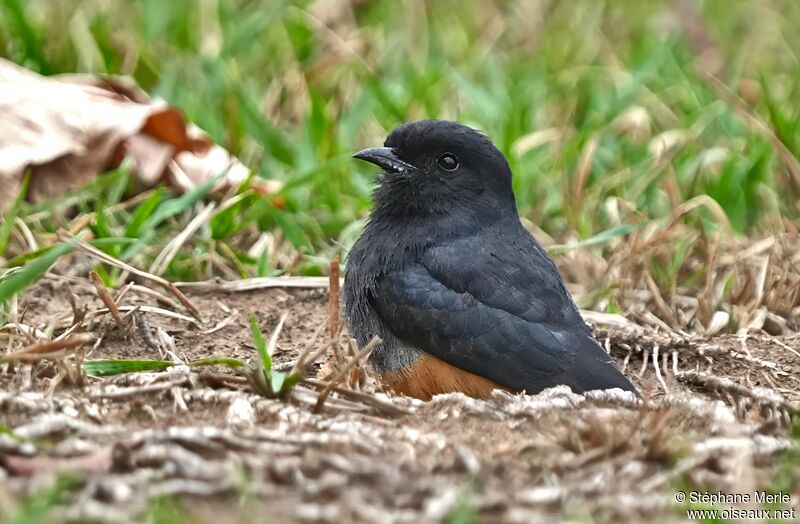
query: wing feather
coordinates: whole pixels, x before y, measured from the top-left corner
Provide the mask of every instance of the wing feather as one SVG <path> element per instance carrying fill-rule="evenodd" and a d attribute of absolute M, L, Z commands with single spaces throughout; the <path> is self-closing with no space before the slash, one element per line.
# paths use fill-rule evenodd
<path fill-rule="evenodd" d="M 630 391 L 635 389 L 613 365 L 610 358 L 594 339 L 561 281 L 556 267 L 536 243 L 533 255 L 541 260 L 513 260 L 503 253 L 492 253 L 456 243 L 429 249 L 419 262 L 387 274 L 378 279 L 373 299 L 376 311 L 393 334 L 402 340 L 450 364 L 487 378 L 510 389 L 534 392 L 560 384 L 566 384 L 578 391 L 619 387 Z"/>

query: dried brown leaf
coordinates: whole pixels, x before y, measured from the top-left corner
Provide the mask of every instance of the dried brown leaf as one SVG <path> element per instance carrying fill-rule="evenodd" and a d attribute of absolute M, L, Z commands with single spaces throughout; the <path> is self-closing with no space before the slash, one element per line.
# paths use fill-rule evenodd
<path fill-rule="evenodd" d="M 164 180 L 179 192 L 187 191 L 221 173 L 225 173 L 216 190 L 240 185 L 249 176 L 249 170 L 223 148 L 215 144 L 198 128 L 187 122 L 179 110 L 162 101 L 149 99 L 147 95 L 124 79 L 102 79 L 92 76 L 71 75 L 44 77 L 0 58 L 0 121 L 4 122 L 0 130 L 0 212 L 6 208 L 18 193 L 24 173 L 30 168 L 32 175 L 28 196 L 31 201 L 40 201 L 79 187 L 107 169 L 115 167 L 126 157 L 131 159 L 135 176 L 141 187 L 150 187 Z M 255 181 L 254 191 L 263 194 L 273 193 L 280 186 L 275 181 Z"/>

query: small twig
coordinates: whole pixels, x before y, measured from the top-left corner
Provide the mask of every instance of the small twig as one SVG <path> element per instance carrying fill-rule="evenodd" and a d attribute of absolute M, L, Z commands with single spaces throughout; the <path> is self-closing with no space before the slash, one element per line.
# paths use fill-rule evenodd
<path fill-rule="evenodd" d="M 246 385 L 250 383 L 249 379 L 246 377 L 210 372 L 200 372 L 198 375 L 199 379 L 212 387 L 223 385 L 229 388 L 231 384 L 238 385 Z"/>
<path fill-rule="evenodd" d="M 288 316 L 288 312 L 284 312 L 281 316 L 279 321 L 273 332 L 267 345 L 267 351 L 270 356 L 274 355 L 277 345 L 277 341 L 279 337 L 286 319 Z"/>
<path fill-rule="evenodd" d="M 134 281 L 129 281 L 126 285 L 119 289 L 114 299 L 115 304 L 118 306 L 121 304 L 124 298 L 127 294 L 135 285 Z M 144 288 L 147 289 L 149 288 Z"/>
<path fill-rule="evenodd" d="M 341 387 L 332 385 L 331 383 L 308 378 L 299 381 L 303 384 L 317 388 L 330 388 L 334 391 L 346 397 L 359 401 L 386 413 L 392 415 L 402 415 L 409 414 L 412 412 L 390 402 L 384 401 L 370 394 Z"/>
<path fill-rule="evenodd" d="M 326 288 L 329 284 L 329 279 L 326 277 L 309 277 L 287 276 L 285 277 L 259 277 L 241 280 L 222 281 L 218 279 L 206 281 L 194 282 L 176 282 L 175 286 L 182 288 L 203 291 L 234 292 L 240 292 L 270 288 Z"/>
<path fill-rule="evenodd" d="M 166 382 L 162 382 L 140 386 L 127 387 L 123 388 L 116 388 L 110 391 L 96 392 L 89 395 L 92 398 L 96 398 L 117 399 L 136 395 L 140 394 L 149 393 L 166 390 L 186 384 L 190 380 L 186 375 L 177 379 Z"/>
<path fill-rule="evenodd" d="M 674 350 L 673 350 L 671 354 L 672 360 L 672 367 L 673 377 L 677 377 L 680 372 L 678 368 L 678 352 Z"/>
<path fill-rule="evenodd" d="M 314 363 L 331 348 L 332 350 L 338 341 L 330 341 L 330 342 L 308 356 L 308 358 L 304 360 L 303 364 L 304 368 L 306 368 Z"/>
<path fill-rule="evenodd" d="M 337 386 L 342 380 L 348 371 L 354 367 L 361 359 L 366 357 L 382 340 L 376 335 L 370 341 L 358 354 L 355 358 L 353 358 L 341 369 L 337 373 L 329 382 L 329 384 L 320 394 L 318 400 L 314 409 L 314 413 L 320 413 L 323 407 L 325 402 L 333 387 Z"/>
<path fill-rule="evenodd" d="M 182 393 L 182 389 L 178 386 L 174 386 L 170 391 L 173 398 L 173 407 L 174 411 L 184 413 L 188 412 L 188 407 Z M 187 382 L 190 382 L 187 376 Z"/>
<path fill-rule="evenodd" d="M 624 358 L 623 363 L 621 368 L 621 372 L 624 373 L 625 372 L 632 354 L 632 349 L 629 348 L 627 353 L 625 357 Z"/>
<path fill-rule="evenodd" d="M 180 249 L 188 240 L 202 225 L 208 221 L 217 206 L 216 202 L 210 202 L 192 219 L 186 227 L 167 244 L 159 254 L 151 265 L 149 270 L 151 274 L 161 275 L 167 268 Z"/>
<path fill-rule="evenodd" d="M 358 349 L 357 342 L 354 338 L 350 338 L 346 346 L 347 346 L 350 357 L 355 357 L 358 353 Z"/>
<path fill-rule="evenodd" d="M 1 357 L 0 360 L 37 360 L 41 358 L 55 358 L 55 354 L 60 356 L 68 350 L 72 350 L 95 341 L 95 335 L 88 333 L 81 333 L 69 337 L 65 339 L 46 342 L 30 345 L 17 351 L 9 353 Z"/>
<path fill-rule="evenodd" d="M 152 306 L 139 305 L 135 306 L 120 306 L 117 310 L 127 312 L 137 310 L 155 314 L 170 318 L 187 322 L 199 327 L 200 326 L 195 318 L 190 317 L 168 310 Z M 108 309 L 104 308 L 89 313 L 88 317 L 95 317 L 104 314 L 109 313 Z"/>
<path fill-rule="evenodd" d="M 70 240 L 74 241 L 76 247 L 87 254 L 107 264 L 118 268 L 133 274 L 139 277 L 156 283 L 165 287 L 170 290 L 183 305 L 194 315 L 196 319 L 202 320 L 198 310 L 180 290 L 173 284 L 167 280 L 159 276 L 143 271 L 117 259 L 66 232 L 62 231 L 58 233 L 58 238 L 64 241 Z"/>
<path fill-rule="evenodd" d="M 673 311 L 668 307 L 659 290 L 650 272 L 645 272 L 644 275 L 645 283 L 652 294 L 656 308 L 661 314 L 665 322 L 669 323 L 670 328 L 677 326 L 676 320 Z"/>
<path fill-rule="evenodd" d="M 309 343 L 298 358 L 297 360 L 279 364 L 275 364 L 274 369 L 278 371 L 289 371 L 296 370 L 301 376 L 305 376 L 307 367 L 311 365 L 326 352 L 333 347 L 335 341 L 330 341 L 312 353 L 313 343 Z M 322 323 L 315 334 L 317 338 L 322 331 L 326 327 L 326 323 Z"/>
<path fill-rule="evenodd" d="M 621 315 L 617 314 L 604 313 L 590 310 L 581 309 L 580 312 L 585 321 L 590 322 L 594 327 L 615 328 L 630 331 L 640 332 L 645 329 L 641 326 Z"/>
<path fill-rule="evenodd" d="M 363 412 L 369 410 L 369 406 L 359 402 L 355 402 L 344 398 L 338 398 L 334 397 L 328 399 L 326 406 L 330 411 L 347 412 Z M 293 394 L 292 399 L 294 401 L 308 406 L 313 409 L 318 402 L 319 396 L 319 392 L 303 387 L 297 387 L 292 390 Z"/>
<path fill-rule="evenodd" d="M 737 359 L 743 360 L 749 363 L 755 364 L 767 369 L 778 375 L 785 376 L 789 376 L 790 373 L 780 368 L 779 365 L 774 362 L 756 357 L 746 355 L 746 354 L 731 350 L 729 353 L 730 356 Z"/>
<path fill-rule="evenodd" d="M 355 365 L 356 371 L 350 374 L 350 380 L 347 380 L 347 385 L 355 390 L 359 390 L 365 377 L 364 373 L 361 371 L 361 367 L 358 363 Z M 358 350 L 357 341 L 353 338 L 349 338 L 347 346 L 350 351 L 351 358 L 356 358 L 358 354 Z"/>
<path fill-rule="evenodd" d="M 665 393 L 669 393 L 669 390 L 661 372 L 659 360 L 659 351 L 660 347 L 657 343 L 653 348 L 652 352 L 652 356 L 653 364 L 655 371 L 657 379 L 659 382 Z"/>
<path fill-rule="evenodd" d="M 78 325 L 82 324 L 85 318 L 87 311 L 87 307 L 84 305 L 82 308 L 79 304 L 78 297 L 74 292 L 71 287 L 68 287 L 68 292 L 67 296 L 73 313 L 73 325 Z"/>
<path fill-rule="evenodd" d="M 73 369 L 65 361 L 65 365 L 70 373 L 70 378 L 73 382 L 72 383 L 82 387 L 85 385 L 86 374 L 83 368 L 83 364 L 87 352 L 84 346 L 80 346 L 75 354 L 74 367 Z"/>
<path fill-rule="evenodd" d="M 647 368 L 648 363 L 649 351 L 648 349 L 645 349 L 642 361 L 642 366 L 637 376 L 638 378 L 642 378 Z"/>
<path fill-rule="evenodd" d="M 311 364 L 328 348 L 326 347 L 312 355 L 311 354 L 317 339 L 325 327 L 325 323 L 323 322 L 316 329 L 297 358 L 296 363 L 291 367 L 303 378 L 306 374 L 308 364 Z M 307 361 L 306 359 L 310 356 L 313 357 Z"/>
<path fill-rule="evenodd" d="M 176 309 L 180 306 L 176 302 L 165 295 L 153 289 L 130 282 L 128 285 L 130 290 L 150 296 L 156 299 L 156 301 L 172 309 Z M 119 305 L 119 299 L 117 301 Z"/>
<path fill-rule="evenodd" d="M 800 358 L 800 353 L 789 346 L 776 338 L 772 338 L 771 341 L 777 344 L 782 348 L 792 353 L 799 358 Z"/>
<path fill-rule="evenodd" d="M 344 365 L 347 361 L 347 350 L 342 351 L 339 338 L 338 337 L 331 339 L 330 345 L 336 364 L 334 367 L 340 367 Z"/>
<path fill-rule="evenodd" d="M 67 368 L 62 366 L 59 370 L 55 377 L 52 378 L 45 394 L 48 399 L 52 400 L 55 390 L 62 381 L 67 377 L 69 373 L 67 370 Z"/>
<path fill-rule="evenodd" d="M 80 323 L 76 323 L 72 324 L 62 333 L 58 336 L 51 340 L 57 340 L 55 341 L 63 340 L 67 338 L 80 328 L 82 327 L 82 322 Z M 56 327 L 61 327 L 60 325 Z"/>
<path fill-rule="evenodd" d="M 202 317 L 197 309 L 181 291 L 172 283 L 168 283 L 168 288 L 176 297 L 193 315 L 198 321 L 202 321 Z"/>
<path fill-rule="evenodd" d="M 211 328 L 210 328 L 199 333 L 202 335 L 207 335 L 212 334 L 223 329 L 235 321 L 239 315 L 238 311 L 233 309 L 228 316 Z"/>
<path fill-rule="evenodd" d="M 70 349 L 57 350 L 44 354 L 32 353 L 20 354 L 10 353 L 0 357 L 0 363 L 15 362 L 36 362 L 49 359 L 50 360 L 58 360 L 69 356 L 74 347 Z M 27 387 L 22 389 L 29 389 Z"/>
<path fill-rule="evenodd" d="M 37 328 L 18 323 L 9 323 L 0 327 L 0 332 L 15 330 L 27 338 L 31 343 L 35 343 L 35 339 L 45 339 L 46 337 L 45 333 Z"/>
<path fill-rule="evenodd" d="M 25 240 L 28 245 L 29 251 L 37 251 L 39 248 L 38 244 L 31 230 L 28 226 L 23 219 L 18 216 L 15 219 L 15 223 L 19 228 Z"/>
<path fill-rule="evenodd" d="M 99 297 L 111 314 L 118 326 L 123 327 L 123 322 L 115 301 L 112 297 L 99 276 L 96 272 L 93 271 L 89 273 Z"/>

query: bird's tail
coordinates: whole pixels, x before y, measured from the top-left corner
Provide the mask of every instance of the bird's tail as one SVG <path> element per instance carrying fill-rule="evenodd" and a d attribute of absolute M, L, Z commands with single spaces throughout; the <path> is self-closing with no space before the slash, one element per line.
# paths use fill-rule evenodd
<path fill-rule="evenodd" d="M 593 337 L 588 334 L 583 342 L 585 347 L 576 352 L 577 356 L 569 373 L 573 383 L 569 384 L 574 391 L 580 393 L 593 390 L 603 390 L 617 388 L 634 393 L 639 399 L 641 396 L 636 388 L 616 366 L 610 355 L 606 353 Z"/>

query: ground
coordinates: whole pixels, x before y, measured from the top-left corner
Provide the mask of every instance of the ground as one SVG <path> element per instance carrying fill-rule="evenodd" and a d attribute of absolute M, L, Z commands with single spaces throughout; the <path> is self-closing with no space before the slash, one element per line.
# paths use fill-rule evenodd
<path fill-rule="evenodd" d="M 596 335 L 643 393 L 645 401 L 615 391 L 576 395 L 560 387 L 530 397 L 497 392 L 488 400 L 475 400 L 453 393 L 425 403 L 376 391 L 368 381 L 360 395 L 333 393 L 319 414 L 312 412 L 319 392 L 302 383 L 284 400 L 260 397 L 225 370 L 181 367 L 88 380 L 82 387 L 52 381 L 58 370 L 49 362 L 0 366 L 0 476 L 7 492 L 0 491 L 0 506 L 23 512 L 25 494 L 52 501 L 51 516 L 66 520 L 128 521 L 147 518 L 206 522 L 255 521 L 366 522 L 516 522 L 594 519 L 607 522 L 684 521 L 686 506 L 675 503 L 676 492 L 751 493 L 763 489 L 781 490 L 781 465 L 791 451 L 786 427 L 800 395 L 800 338 L 724 335 L 709 338 L 647 331 L 631 323 L 594 325 Z M 89 311 L 81 326 L 103 339 L 85 359 L 196 359 L 215 355 L 256 362 L 248 318 L 254 313 L 266 337 L 287 313 L 274 355 L 278 368 L 288 368 L 309 343 L 321 350 L 330 343 L 326 328 L 315 341 L 311 335 L 328 322 L 328 288 L 271 288 L 229 292 L 216 285 L 183 289 L 202 317 L 193 322 L 140 311 L 117 324 L 103 309 L 95 287 L 89 280 L 50 273 L 19 299 L 20 324 L 57 332 L 74 324 L 70 293 L 77 308 Z M 182 307 L 138 288 L 129 291 L 119 304 L 158 307 L 188 316 Z M 337 366 L 328 353 L 309 372 L 327 374 Z M 168 296 L 159 286 L 143 286 Z"/>

